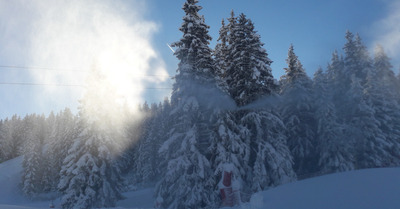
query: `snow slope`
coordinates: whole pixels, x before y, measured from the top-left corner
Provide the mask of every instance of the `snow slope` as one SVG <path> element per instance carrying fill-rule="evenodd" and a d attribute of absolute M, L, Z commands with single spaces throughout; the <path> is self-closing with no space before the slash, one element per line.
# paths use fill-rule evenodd
<path fill-rule="evenodd" d="M 0 209 L 19 209 L 42 208 L 49 208 L 49 201 L 32 201 L 27 198 L 23 196 L 19 188 L 19 184 L 21 180 L 22 165 L 23 157 L 21 156 L 14 159 L 4 162 L 0 164 Z"/>
<path fill-rule="evenodd" d="M 28 200 L 22 196 L 18 188 L 18 185 L 14 185 L 19 183 L 21 179 L 22 166 L 21 166 L 23 159 L 22 155 L 21 157 L 16 158 L 5 162 L 0 164 L 0 204 L 7 204 L 20 203 L 27 202 Z M 1 205 L 0 208 L 2 208 Z"/>
<path fill-rule="evenodd" d="M 394 168 L 368 169 L 328 175 L 300 181 L 284 185 L 253 195 L 250 202 L 237 207 L 234 209 L 339 209 L 352 209 L 356 208 L 371 209 L 393 209 L 400 208 L 400 167 Z M 49 201 L 31 201 L 23 196 L 17 188 L 21 178 L 22 165 L 22 156 L 0 164 L 0 209 L 28 209 L 49 208 Z M 148 188 L 124 193 L 126 199 L 118 202 L 117 209 L 130 208 L 151 208 L 153 205 L 153 188 Z"/>
<path fill-rule="evenodd" d="M 253 195 L 250 204 L 237 208 L 246 208 L 259 209 L 263 208 L 280 209 L 353 209 L 357 208 L 368 209 L 393 209 L 400 208 L 400 167 L 395 168 L 390 168 L 370 169 L 347 172 L 328 175 L 304 180 L 284 185 Z"/>

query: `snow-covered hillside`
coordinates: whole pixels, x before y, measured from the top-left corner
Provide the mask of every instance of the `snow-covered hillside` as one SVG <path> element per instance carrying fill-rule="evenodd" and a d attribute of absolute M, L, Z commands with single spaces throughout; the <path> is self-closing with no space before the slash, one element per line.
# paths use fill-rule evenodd
<path fill-rule="evenodd" d="M 392 209 L 399 208 L 400 204 L 400 167 L 394 168 L 368 169 L 328 175 L 300 181 L 280 186 L 276 188 L 253 195 L 250 202 L 235 208 L 240 209 L 262 209 L 266 208 L 277 209 L 352 209 L 356 208 L 371 209 Z M 49 201 L 31 201 L 20 194 L 18 184 L 21 177 L 20 173 L 22 169 L 22 156 L 0 164 L 0 209 L 20 209 L 49 208 Z M 117 203 L 118 208 L 150 208 L 153 204 L 152 188 L 129 192 L 123 194 L 128 198 Z M 55 201 L 57 207 L 58 201 Z"/>
<path fill-rule="evenodd" d="M 4 208 L 1 205 L 1 204 L 5 204 L 26 203 L 27 199 L 23 197 L 20 193 L 18 189 L 18 184 L 21 178 L 22 165 L 21 167 L 21 165 L 23 157 L 19 157 L 14 159 L 13 159 L 0 164 L 0 203 L 0 208 Z"/>
<path fill-rule="evenodd" d="M 366 209 L 391 209 L 400 208 L 400 167 L 392 168 L 368 169 L 327 175 L 296 182 L 280 186 L 270 190 L 254 194 L 252 197 L 251 204 L 248 204 L 246 208 L 259 209 L 269 208 L 274 209 L 351 209 L 359 208 Z"/>

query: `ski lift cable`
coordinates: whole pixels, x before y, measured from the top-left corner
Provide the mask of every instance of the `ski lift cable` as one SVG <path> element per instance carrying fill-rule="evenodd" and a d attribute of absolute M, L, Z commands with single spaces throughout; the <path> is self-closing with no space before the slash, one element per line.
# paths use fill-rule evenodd
<path fill-rule="evenodd" d="M 0 68 L 4 69 L 8 69 L 27 70 L 38 70 L 55 71 L 62 72 L 60 71 L 69 72 L 73 72 L 86 73 L 90 71 L 88 70 L 76 70 L 68 68 L 56 68 L 42 67 L 26 66 L 8 65 L 0 65 Z M 163 78 L 167 77 L 171 78 L 174 76 L 159 74 L 134 74 L 135 76 L 150 77 L 163 77 Z"/>
<path fill-rule="evenodd" d="M 69 87 L 86 87 L 85 85 L 75 84 L 68 84 L 44 83 L 37 83 L 19 82 L 0 82 L 0 85 L 13 85 L 30 86 L 52 86 Z M 173 88 L 169 87 L 145 87 L 142 89 L 148 89 L 161 90 L 165 89 L 166 90 L 170 90 Z"/>

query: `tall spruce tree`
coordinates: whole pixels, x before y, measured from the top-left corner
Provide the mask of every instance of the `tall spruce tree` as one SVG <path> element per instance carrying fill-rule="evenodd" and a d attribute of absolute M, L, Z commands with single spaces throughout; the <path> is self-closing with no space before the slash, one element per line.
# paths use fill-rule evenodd
<path fill-rule="evenodd" d="M 217 139 L 222 138 L 221 143 L 216 143 L 219 148 L 225 147 L 222 155 L 227 155 L 232 157 L 222 159 L 230 159 L 234 156 L 234 167 L 243 162 L 247 165 L 237 169 L 233 169 L 234 176 L 242 181 L 241 189 L 244 194 L 258 191 L 295 179 L 295 175 L 292 169 L 292 159 L 286 144 L 286 139 L 284 136 L 284 127 L 279 115 L 275 114 L 270 110 L 265 110 L 263 107 L 256 110 L 248 109 L 234 112 L 234 118 L 225 112 L 220 112 L 220 117 L 225 118 L 219 121 L 218 126 Z M 254 29 L 254 24 L 243 13 L 236 18 L 232 10 L 228 25 L 222 25 L 220 32 L 221 46 L 224 46 L 224 37 L 228 43 L 224 62 L 226 69 L 223 75 L 229 93 L 238 106 L 244 106 L 258 99 L 269 96 L 277 89 L 272 76 L 270 65 L 272 62 L 269 58 L 261 42 L 260 37 Z M 224 161 L 220 159 L 219 166 L 223 168 L 226 163 L 233 163 Z M 263 125 L 270 127 L 270 131 L 264 131 Z M 235 134 L 235 127 L 242 130 Z M 228 142 L 222 143 L 225 137 Z M 232 147 L 238 147 L 233 151 Z M 241 197 L 246 201 L 246 197 Z"/>
<path fill-rule="evenodd" d="M 70 109 L 66 108 L 55 116 L 54 126 L 52 131 L 49 136 L 50 140 L 50 143 L 48 147 L 46 157 L 48 161 L 48 167 L 51 168 L 46 175 L 47 176 L 51 191 L 56 191 L 60 178 L 60 173 L 64 159 L 68 156 L 68 151 L 73 143 L 73 139 L 77 138 L 76 121 L 76 116 L 72 114 Z"/>
<path fill-rule="evenodd" d="M 240 14 L 238 18 L 235 19 L 231 16 L 229 27 L 230 31 L 228 36 L 229 40 L 229 55 L 227 56 L 228 64 L 225 77 L 230 95 L 235 101 L 238 106 L 243 106 L 271 93 L 274 89 L 274 82 L 271 71 L 270 65 L 272 62 L 268 57 L 267 51 L 263 48 L 264 44 L 261 42 L 260 37 L 254 29 L 254 25 L 251 20 L 247 19 L 244 14 Z"/>
<path fill-rule="evenodd" d="M 287 145 L 287 139 L 285 135 L 285 127 L 279 114 L 275 113 L 273 109 L 268 110 L 267 108 L 256 111 L 249 111 L 241 119 L 241 124 L 248 130 L 247 137 L 250 142 L 251 152 L 249 164 L 252 168 L 252 179 L 248 183 L 251 187 L 251 192 L 256 192 L 285 183 L 293 181 L 297 178 L 293 168 L 292 156 Z"/>
<path fill-rule="evenodd" d="M 197 4 L 198 0 L 187 0 L 182 7 L 185 13 L 182 25 L 180 29 L 183 33 L 181 40 L 171 45 L 179 48 L 174 52 L 179 60 L 178 68 L 171 98 L 171 104 L 172 108 L 170 115 L 173 126 L 168 135 L 166 140 L 160 149 L 161 154 L 167 162 L 167 170 L 156 188 L 157 204 L 164 208 L 207 208 L 212 207 L 215 199 L 214 186 L 214 179 L 211 168 L 211 164 L 205 155 L 208 147 L 210 143 L 209 138 L 210 128 L 207 115 L 211 110 L 207 109 L 207 94 L 203 94 L 209 89 L 215 88 L 215 79 L 214 63 L 212 57 L 211 50 L 208 45 L 211 38 L 208 34 L 208 30 L 209 26 L 205 24 L 204 17 L 197 13 L 203 8 Z"/>
<path fill-rule="evenodd" d="M 299 176 L 315 172 L 317 168 L 315 144 L 315 126 L 314 109 L 312 84 L 311 80 L 307 75 L 304 70 L 294 51 L 293 45 L 291 45 L 288 52 L 288 58 L 286 59 L 288 66 L 285 70 L 285 75 L 282 76 L 280 81 L 281 85 L 281 91 L 283 102 L 281 109 L 283 120 L 287 129 L 287 142 L 290 150 L 294 158 L 294 169 Z"/>
<path fill-rule="evenodd" d="M 398 139 L 400 138 L 399 133 L 399 107 L 396 95 L 392 90 L 395 86 L 395 78 L 394 74 L 391 70 L 391 65 L 388 58 L 381 47 L 378 47 L 375 52 L 374 67 L 371 71 L 369 71 L 364 89 L 364 98 L 366 102 L 374 111 L 374 117 L 378 122 L 378 128 L 382 133 L 383 135 L 381 140 L 376 142 L 385 149 L 385 153 L 379 153 L 385 156 L 384 166 L 389 166 L 398 165 L 399 161 L 399 155 L 395 154 L 399 152 L 399 143 Z"/>
<path fill-rule="evenodd" d="M 385 142 L 385 137 L 381 129 L 379 129 L 379 121 L 375 117 L 375 110 L 370 104 L 368 97 L 364 94 L 364 90 L 359 79 L 353 74 L 352 79 L 351 87 L 347 93 L 347 97 L 349 106 L 347 110 L 347 120 L 348 130 L 346 130 L 350 137 L 349 138 L 354 141 L 355 164 L 357 169 L 376 167 L 383 167 L 387 158 L 387 153 L 386 148 L 387 144 L 381 142 Z"/>
<path fill-rule="evenodd" d="M 43 142 L 40 136 L 40 129 L 39 129 L 41 121 L 37 120 L 36 115 L 29 115 L 24 118 L 24 137 L 26 140 L 24 148 L 24 159 L 22 165 L 23 169 L 22 182 L 22 190 L 24 194 L 30 198 L 34 198 L 38 194 L 42 192 L 42 180 L 43 172 L 42 174 L 43 164 L 43 153 L 42 155 Z"/>
<path fill-rule="evenodd" d="M 354 144 L 346 138 L 344 133 L 345 125 L 339 122 L 334 104 L 332 101 L 333 93 L 328 84 L 328 75 L 323 73 L 322 69 L 320 67 L 314 75 L 315 102 L 316 106 L 315 116 L 317 128 L 316 130 L 317 142 L 316 142 L 319 159 L 318 163 L 320 171 L 322 174 L 352 170 L 355 168 L 354 163 L 354 157 L 352 151 L 352 147 Z"/>
<path fill-rule="evenodd" d="M 6 139 L 7 142 L 10 150 L 9 151 L 9 157 L 7 158 L 11 159 L 19 156 L 23 154 L 24 152 L 24 135 L 23 137 L 24 129 L 23 122 L 19 116 L 15 115 L 13 115 L 9 121 L 9 125 L 8 128 L 9 134 L 5 136 L 9 137 L 10 138 Z"/>
<path fill-rule="evenodd" d="M 158 166 L 160 158 L 158 156 L 158 151 L 160 147 L 160 143 L 158 139 L 163 137 L 160 130 L 161 126 L 160 113 L 161 109 L 154 102 L 149 109 L 147 103 L 145 103 L 143 109 L 146 113 L 145 112 L 146 116 L 143 120 L 143 128 L 145 133 L 143 134 L 138 146 L 138 150 L 136 160 L 137 161 L 136 170 L 138 178 L 137 180 L 143 184 L 153 183 L 154 180 L 158 179 L 157 175 L 159 174 Z"/>
<path fill-rule="evenodd" d="M 215 124 L 215 129 L 212 136 L 212 144 L 210 147 L 211 159 L 212 165 L 213 163 L 214 174 L 218 183 L 218 187 L 222 185 L 223 176 L 224 172 L 232 172 L 232 180 L 239 191 L 250 188 L 245 183 L 250 181 L 250 177 L 251 167 L 249 164 L 250 153 L 249 138 L 247 137 L 248 133 L 247 129 L 240 124 L 235 116 L 235 111 L 228 111 L 220 110 Z M 226 170 L 228 166 L 230 170 Z"/>
<path fill-rule="evenodd" d="M 20 147 L 17 146 L 22 146 L 22 143 L 17 140 L 21 140 L 22 136 L 19 132 L 18 135 L 19 137 L 14 139 L 19 143 L 15 143 L 13 136 L 17 135 L 13 132 L 16 131 L 22 131 L 16 128 L 21 127 L 21 125 L 12 119 L 10 119 L 6 118 L 3 122 L 0 132 L 2 140 L 1 144 L 1 148 L 2 156 L 3 161 L 9 160 L 21 153 L 14 153 L 14 151 L 19 150 Z M 18 127 L 14 127 L 15 124 Z"/>
<path fill-rule="evenodd" d="M 6 152 L 7 148 L 6 140 L 6 131 L 5 124 L 2 119 L 1 121 L 0 119 L 0 163 L 4 161 L 6 161 L 7 156 Z"/>
<path fill-rule="evenodd" d="M 348 30 L 345 37 L 347 41 L 344 46 L 343 49 L 345 53 L 344 64 L 344 70 L 347 76 L 345 76 L 346 82 L 342 83 L 345 85 L 345 89 L 350 89 L 351 77 L 353 74 L 361 82 L 361 86 L 365 84 L 368 73 L 372 67 L 372 61 L 370 57 L 367 49 L 363 43 L 359 34 L 354 35 Z"/>
<path fill-rule="evenodd" d="M 219 33 L 218 43 L 216 45 L 214 52 L 215 61 L 216 69 L 216 73 L 218 85 L 219 86 L 225 91 L 227 91 L 226 82 L 225 84 L 224 77 L 225 77 L 228 64 L 228 34 L 229 30 L 228 26 L 225 25 L 225 23 L 224 19 L 222 19 L 221 26 Z"/>

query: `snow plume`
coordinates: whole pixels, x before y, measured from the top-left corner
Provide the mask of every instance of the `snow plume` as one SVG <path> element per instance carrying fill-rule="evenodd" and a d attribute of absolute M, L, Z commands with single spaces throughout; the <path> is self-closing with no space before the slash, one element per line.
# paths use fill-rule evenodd
<path fill-rule="evenodd" d="M 12 64 L 37 67 L 30 70 L 28 75 L 24 76 L 25 82 L 44 84 L 65 84 L 78 86 L 70 86 L 48 85 L 36 87 L 32 97 L 38 101 L 30 101 L 32 106 L 38 106 L 33 111 L 37 112 L 62 109 L 66 106 L 74 108 L 85 89 L 81 85 L 85 86 L 88 74 L 94 65 L 105 77 L 107 81 L 116 91 L 115 97 L 127 104 L 127 106 L 136 108 L 138 103 L 142 103 L 145 86 L 155 87 L 169 78 L 163 62 L 151 45 L 151 38 L 158 26 L 152 22 L 144 19 L 146 8 L 145 1 L 137 0 L 128 1 L 118 0 L 56 0 L 35 0 L 29 1 L 19 0 L 0 1 L 0 18 L 5 21 L 0 21 L 0 28 L 4 29 L 6 37 L 11 44 L 6 44 L 0 54 L 12 54 L 6 59 Z M 13 57 L 18 57 L 18 60 L 26 60 L 22 65 L 21 62 L 13 63 Z M 150 74 L 159 76 L 145 76 Z M 110 110 L 116 108 L 110 106 Z"/>
<path fill-rule="evenodd" d="M 269 95 L 261 98 L 242 107 L 238 108 L 238 110 L 253 110 L 266 109 L 270 109 L 278 106 L 281 101 L 281 97 L 279 95 L 275 94 L 271 95 Z"/>
<path fill-rule="evenodd" d="M 236 103 L 227 93 L 223 91 L 219 88 L 213 83 L 212 84 L 208 83 L 199 83 L 197 80 L 187 79 L 180 81 L 180 85 L 184 87 L 178 91 L 184 91 L 186 95 L 192 96 L 196 96 L 197 99 L 200 106 L 210 108 L 208 109 L 223 110 L 233 110 L 237 109 Z"/>
<path fill-rule="evenodd" d="M 396 71 L 400 66 L 400 1 L 394 0 L 388 4 L 389 12 L 387 16 L 381 20 L 380 20 L 374 24 L 373 28 L 376 38 L 374 45 L 381 44 L 384 48 L 386 53 L 393 59 L 393 63 Z"/>

